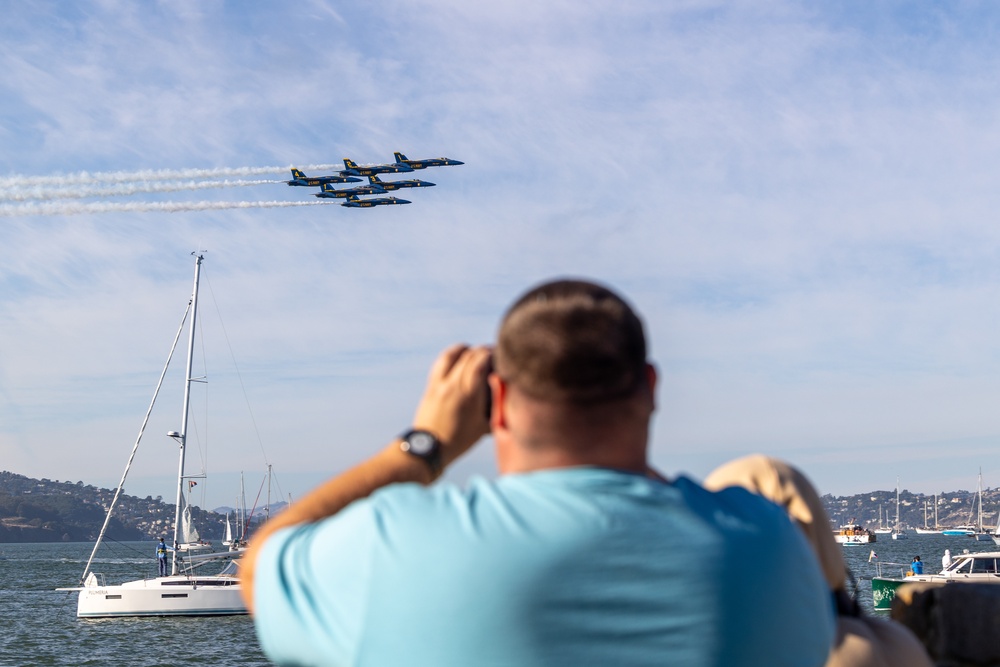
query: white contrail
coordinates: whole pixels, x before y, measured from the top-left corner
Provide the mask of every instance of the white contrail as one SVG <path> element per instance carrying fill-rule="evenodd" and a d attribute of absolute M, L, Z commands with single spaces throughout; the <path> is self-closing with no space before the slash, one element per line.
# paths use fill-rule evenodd
<path fill-rule="evenodd" d="M 311 201 L 234 201 L 171 202 L 130 202 L 126 203 L 104 202 L 81 203 L 59 202 L 16 205 L 0 205 L 0 217 L 68 215 L 116 212 L 173 212 L 238 209 L 292 207 L 332 205 L 339 202 Z"/>
<path fill-rule="evenodd" d="M 18 187 L 38 185 L 69 185 L 111 183 L 121 183 L 141 181 L 176 180 L 203 178 L 248 177 L 289 171 L 294 165 L 283 166 L 246 167 L 203 169 L 171 169 L 88 173 L 84 172 L 62 175 L 38 176 L 14 175 L 0 178 L 0 189 L 8 189 Z M 305 172 L 339 170 L 344 166 L 335 164 L 316 164 L 295 167 Z"/>
<path fill-rule="evenodd" d="M 39 185 L 15 187 L 6 189 L 0 188 L 0 201 L 15 201 L 19 202 L 37 200 L 74 199 L 93 197 L 127 196 L 139 193 L 158 193 L 260 185 L 286 183 L 280 180 L 226 180 L 213 181 L 153 182 L 124 183 L 116 184 L 83 185 L 75 187 L 56 187 Z"/>

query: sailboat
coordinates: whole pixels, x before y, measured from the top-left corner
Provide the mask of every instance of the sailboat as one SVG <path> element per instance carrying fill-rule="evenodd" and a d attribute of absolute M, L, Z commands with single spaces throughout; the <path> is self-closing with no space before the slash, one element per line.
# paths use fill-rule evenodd
<path fill-rule="evenodd" d="M 953 536 L 962 535 L 973 537 L 978 541 L 990 541 L 993 537 L 986 532 L 983 525 L 982 506 L 982 475 L 980 470 L 978 479 L 976 499 L 973 502 L 973 506 L 970 511 L 969 523 L 951 528 L 942 530 L 942 535 Z M 973 516 L 976 510 L 977 504 L 978 500 L 978 520 L 973 524 Z"/>
<path fill-rule="evenodd" d="M 937 496 L 935 493 L 934 502 L 934 528 L 928 528 L 927 523 L 927 511 L 926 500 L 924 507 L 925 520 L 923 528 L 917 527 L 915 531 L 919 534 L 941 534 L 942 532 L 938 524 L 938 505 Z"/>
<path fill-rule="evenodd" d="M 191 253 L 196 256 L 193 292 L 158 383 L 120 482 L 108 510 L 103 527 L 86 566 L 79 587 L 57 589 L 79 592 L 77 617 L 187 616 L 247 614 L 241 595 L 235 560 L 242 550 L 213 553 L 191 553 L 201 541 L 196 533 L 184 532 L 193 529 L 190 520 L 190 506 L 184 502 L 184 485 L 193 476 L 185 475 L 185 454 L 191 386 L 193 358 L 198 307 L 198 293 L 202 255 Z M 167 434 L 179 444 L 179 458 L 171 572 L 168 576 L 141 579 L 118 584 L 107 584 L 104 575 L 90 569 L 124 485 L 129 470 L 173 354 L 189 313 L 190 319 L 181 424 L 180 432 L 172 431 Z M 224 566 L 219 574 L 198 574 L 201 568 L 212 563 Z M 183 527 L 187 518 L 188 528 Z"/>
<path fill-rule="evenodd" d="M 880 503 L 879 508 L 879 527 L 873 531 L 877 534 L 890 534 L 893 530 L 891 528 L 884 525 L 883 516 L 883 507 Z"/>
<path fill-rule="evenodd" d="M 1000 545 L 1000 513 L 998 513 L 998 522 L 996 527 L 991 537 L 993 541 L 996 545 Z"/>
<path fill-rule="evenodd" d="M 228 547 L 234 543 L 233 536 L 232 525 L 229 517 L 229 513 L 227 511 L 226 518 L 226 526 L 224 538 L 222 544 Z"/>
<path fill-rule="evenodd" d="M 908 539 L 906 532 L 902 530 L 899 518 L 899 479 L 897 476 L 896 493 L 896 510 L 895 523 L 891 533 L 891 537 L 893 540 Z"/>
<path fill-rule="evenodd" d="M 978 517 L 976 527 L 976 532 L 974 536 L 977 541 L 992 541 L 992 536 L 984 527 L 982 489 L 982 473 L 980 468 L 977 487 L 978 511 Z"/>

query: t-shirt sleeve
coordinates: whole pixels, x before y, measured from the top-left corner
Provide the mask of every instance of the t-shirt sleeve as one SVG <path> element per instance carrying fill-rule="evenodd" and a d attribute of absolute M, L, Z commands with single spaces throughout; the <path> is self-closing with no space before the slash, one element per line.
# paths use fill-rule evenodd
<path fill-rule="evenodd" d="M 332 518 L 316 523 L 280 530 L 270 537 L 262 549 L 255 568 L 254 589 L 255 626 L 263 651 L 273 662 L 286 665 L 349 664 L 357 646 L 367 603 L 370 559 L 368 555 L 374 538 L 370 515 L 372 510 L 367 503 L 355 503 Z"/>

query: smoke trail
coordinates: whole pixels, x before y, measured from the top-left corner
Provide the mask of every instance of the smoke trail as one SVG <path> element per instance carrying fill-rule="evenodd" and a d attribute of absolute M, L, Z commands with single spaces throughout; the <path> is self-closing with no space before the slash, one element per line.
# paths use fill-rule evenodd
<path fill-rule="evenodd" d="M 103 183 L 122 183 L 140 181 L 177 180 L 203 178 L 248 177 L 283 172 L 289 172 L 292 166 L 284 166 L 247 167 L 204 169 L 175 169 L 105 172 L 80 172 L 75 174 L 44 176 L 32 176 L 16 175 L 0 178 L 0 190 L 26 186 L 98 184 Z M 318 164 L 296 167 L 304 171 L 326 171 L 343 169 L 342 165 L 332 164 Z"/>
<path fill-rule="evenodd" d="M 280 180 L 227 180 L 214 181 L 154 182 L 125 183 L 117 184 L 83 185 L 76 187 L 54 187 L 41 185 L 14 187 L 6 189 L 0 188 L 0 201 L 13 201 L 20 202 L 34 200 L 74 199 L 92 197 L 127 196 L 139 193 L 158 193 L 271 184 L 286 183 Z"/>
<path fill-rule="evenodd" d="M 82 203 L 60 202 L 17 205 L 0 205 L 0 217 L 90 214 L 112 212 L 175 212 L 238 209 L 293 207 L 331 205 L 339 202 L 311 201 L 242 201 L 220 202 L 203 201 L 201 202 L 136 202 L 124 203 L 104 202 Z"/>

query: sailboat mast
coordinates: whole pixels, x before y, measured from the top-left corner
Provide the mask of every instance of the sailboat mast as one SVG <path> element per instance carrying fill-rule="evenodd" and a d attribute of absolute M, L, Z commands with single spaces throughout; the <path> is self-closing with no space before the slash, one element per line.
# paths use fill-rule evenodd
<path fill-rule="evenodd" d="M 981 468 L 980 468 L 977 487 L 978 505 L 978 521 L 977 530 L 979 534 L 983 534 L 982 496 L 982 477 Z"/>
<path fill-rule="evenodd" d="M 267 503 L 265 507 L 265 522 L 269 519 L 270 504 L 271 494 L 271 476 L 272 468 L 271 464 L 268 464 L 267 491 Z"/>
<path fill-rule="evenodd" d="M 245 487 L 243 470 L 241 472 L 241 483 L 240 506 L 240 540 L 242 541 L 246 540 L 248 533 L 246 510 Z"/>
<path fill-rule="evenodd" d="M 187 358 L 185 374 L 185 385 L 182 409 L 181 428 L 179 433 L 173 431 L 170 435 L 179 443 L 179 453 L 178 476 L 173 542 L 174 548 L 172 562 L 172 574 L 176 575 L 178 570 L 177 548 L 179 543 L 179 534 L 182 517 L 186 440 L 189 411 L 190 393 L 192 380 L 193 358 L 195 339 L 200 268 L 204 256 L 192 253 L 196 256 L 194 282 L 191 303 L 191 314 Z"/>
<path fill-rule="evenodd" d="M 899 523 L 899 479 L 897 476 L 896 495 L 896 505 L 895 528 L 898 533 L 900 528 Z"/>

